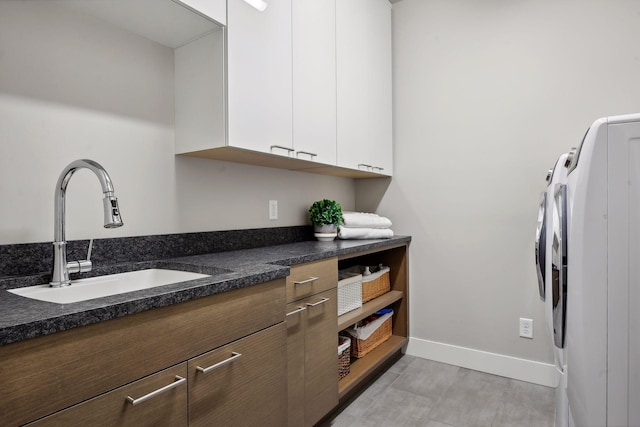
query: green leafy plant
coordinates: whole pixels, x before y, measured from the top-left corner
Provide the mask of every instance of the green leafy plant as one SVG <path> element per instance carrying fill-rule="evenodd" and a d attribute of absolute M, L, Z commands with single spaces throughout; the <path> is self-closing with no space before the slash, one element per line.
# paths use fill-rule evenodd
<path fill-rule="evenodd" d="M 326 199 L 321 200 L 313 203 L 309 210 L 309 217 L 312 225 L 317 226 L 333 224 L 337 226 L 343 223 L 342 210 L 341 205 L 335 201 Z"/>

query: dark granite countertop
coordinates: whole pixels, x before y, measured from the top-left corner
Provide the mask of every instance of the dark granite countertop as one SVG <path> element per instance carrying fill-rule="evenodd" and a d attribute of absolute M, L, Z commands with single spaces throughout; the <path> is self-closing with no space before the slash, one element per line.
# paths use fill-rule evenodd
<path fill-rule="evenodd" d="M 211 274 L 210 277 L 69 304 L 59 304 L 30 299 L 10 293 L 7 289 L 46 283 L 42 275 L 0 278 L 0 345 L 4 345 L 120 317 L 253 285 L 288 276 L 289 266 L 336 256 L 344 256 L 378 249 L 382 250 L 404 244 L 412 239 L 407 236 L 397 236 L 391 239 L 379 240 L 338 240 L 331 242 L 306 241 L 258 248 L 131 263 L 123 263 L 95 269 L 92 275 L 102 275 L 151 268 L 165 268 Z"/>

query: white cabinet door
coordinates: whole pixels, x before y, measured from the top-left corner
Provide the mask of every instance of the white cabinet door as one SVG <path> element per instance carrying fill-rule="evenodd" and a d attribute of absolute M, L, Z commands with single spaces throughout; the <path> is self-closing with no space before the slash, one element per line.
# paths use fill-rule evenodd
<path fill-rule="evenodd" d="M 293 67 L 293 143 L 297 158 L 319 162 L 332 165 L 336 165 L 336 72 L 335 17 L 336 0 L 292 0 Z"/>
<path fill-rule="evenodd" d="M 243 0 L 228 0 L 227 30 L 228 92 L 228 145 L 263 152 L 288 155 L 289 150 L 293 151 L 292 140 L 292 52 L 291 29 L 291 0 L 267 0 L 268 5 L 264 11 L 260 11 L 250 5 Z"/>
<path fill-rule="evenodd" d="M 182 4 L 186 5 L 194 10 L 199 12 L 223 25 L 226 25 L 226 0 L 177 0 Z"/>
<path fill-rule="evenodd" d="M 365 170 L 386 175 L 392 175 L 392 129 L 391 54 L 391 4 L 386 0 L 339 0 L 336 4 L 337 93 L 337 164 L 342 167 Z"/>

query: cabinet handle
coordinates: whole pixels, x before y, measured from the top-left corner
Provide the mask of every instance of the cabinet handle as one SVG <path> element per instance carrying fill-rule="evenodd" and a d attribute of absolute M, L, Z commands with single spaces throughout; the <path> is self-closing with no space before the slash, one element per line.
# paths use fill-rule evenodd
<path fill-rule="evenodd" d="M 299 157 L 299 154 L 304 154 L 308 155 L 313 158 L 314 157 L 318 156 L 317 155 L 316 153 L 308 152 L 309 151 L 305 151 L 299 150 L 301 151 L 297 151 L 296 157 Z"/>
<path fill-rule="evenodd" d="M 174 379 L 174 382 L 161 388 L 156 390 L 136 399 L 130 396 L 127 396 L 126 401 L 134 406 L 152 398 L 158 395 L 176 387 L 186 382 L 187 380 L 186 378 L 176 375 Z"/>
<path fill-rule="evenodd" d="M 360 163 L 360 164 L 357 165 L 359 170 L 361 166 L 362 166 L 366 167 L 368 171 L 369 170 L 373 168 L 373 166 L 372 165 Z"/>
<path fill-rule="evenodd" d="M 313 282 L 319 279 L 319 277 L 315 277 L 311 276 L 311 277 L 305 280 L 301 281 L 294 281 L 294 285 L 300 285 L 308 283 Z"/>
<path fill-rule="evenodd" d="M 295 151 L 294 149 L 289 147 L 278 145 L 271 145 L 270 147 L 272 152 L 274 148 L 285 150 L 289 152 L 291 152 Z"/>
<path fill-rule="evenodd" d="M 327 297 L 323 298 L 319 301 L 315 303 L 308 303 L 305 305 L 309 306 L 314 307 L 325 303 L 331 299 L 329 298 L 325 298 Z"/>
<path fill-rule="evenodd" d="M 383 171 L 384 169 L 383 167 L 375 166 L 372 167 L 372 168 L 379 171 Z"/>
<path fill-rule="evenodd" d="M 196 367 L 196 370 L 203 373 L 207 373 L 218 368 L 228 364 L 232 362 L 242 356 L 242 354 L 235 352 L 231 352 L 232 356 L 227 359 L 210 366 L 206 368 L 203 368 L 199 366 Z"/>
<path fill-rule="evenodd" d="M 286 317 L 303 311 L 306 310 L 306 307 L 300 306 L 295 310 L 286 314 Z"/>

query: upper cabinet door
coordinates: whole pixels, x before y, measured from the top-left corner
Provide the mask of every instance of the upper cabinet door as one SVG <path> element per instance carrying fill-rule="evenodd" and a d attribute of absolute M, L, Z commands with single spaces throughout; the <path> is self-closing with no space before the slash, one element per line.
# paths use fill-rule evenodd
<path fill-rule="evenodd" d="M 177 0 L 177 1 L 223 25 L 226 25 L 226 0 Z"/>
<path fill-rule="evenodd" d="M 386 0 L 339 0 L 336 4 L 337 87 L 337 127 L 338 143 L 337 164 L 342 167 L 360 169 L 385 175 L 392 175 L 392 139 L 391 4 Z"/>
<path fill-rule="evenodd" d="M 228 0 L 227 40 L 228 124 L 228 145 L 269 153 L 289 155 L 293 158 L 292 128 L 292 73 L 291 0 L 266 0 L 267 6 L 264 11 L 260 11 L 243 0 Z"/>
<path fill-rule="evenodd" d="M 293 68 L 293 143 L 297 158 L 319 162 L 332 165 L 336 165 L 336 58 L 335 35 L 335 14 L 336 0 L 292 0 Z"/>

